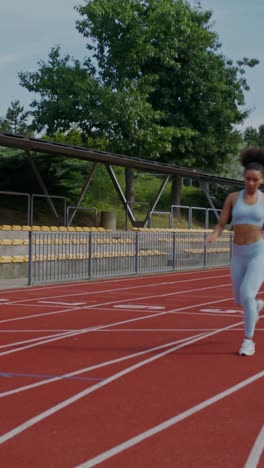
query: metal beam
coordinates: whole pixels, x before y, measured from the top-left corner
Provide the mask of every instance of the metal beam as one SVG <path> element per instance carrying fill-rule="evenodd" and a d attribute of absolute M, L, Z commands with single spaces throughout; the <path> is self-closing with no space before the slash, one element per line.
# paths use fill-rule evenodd
<path fill-rule="evenodd" d="M 218 221 L 219 219 L 219 215 L 217 211 L 216 207 L 215 207 L 209 192 L 208 185 L 202 182 L 201 181 L 200 185 L 211 207 L 214 212 L 214 213 L 216 217 Z"/>
<path fill-rule="evenodd" d="M 33 151 L 43 153 L 53 154 L 57 156 L 68 157 L 97 162 L 112 165 L 141 169 L 146 171 L 165 174 L 173 176 L 178 175 L 201 181 L 213 183 L 220 183 L 223 185 L 235 185 L 243 188 L 245 183 L 241 180 L 225 178 L 202 172 L 194 169 L 161 163 L 154 161 L 129 157 L 124 155 L 120 155 L 71 145 L 60 144 L 55 142 L 48 142 L 44 140 L 32 138 L 28 138 L 21 136 L 4 133 L 0 133 L 0 146 L 23 149 L 25 151 Z"/>
<path fill-rule="evenodd" d="M 106 166 L 106 167 L 111 178 L 113 182 L 114 186 L 116 190 L 119 195 L 121 201 L 126 212 L 127 213 L 132 224 L 133 226 L 135 222 L 136 221 L 132 210 L 131 209 L 127 200 L 119 183 L 114 172 L 114 171 L 111 166 L 107 165 Z"/>
<path fill-rule="evenodd" d="M 68 221 L 68 226 L 70 226 L 81 203 L 83 199 L 94 176 L 98 163 L 94 163 L 94 164 L 83 185 L 83 187 L 81 191 L 76 205 L 71 217 Z"/>
<path fill-rule="evenodd" d="M 160 188 L 153 202 L 151 203 L 149 213 L 150 211 L 150 214 L 154 211 L 159 200 L 166 186 L 169 181 L 171 176 L 168 176 L 163 179 L 163 180 Z"/>

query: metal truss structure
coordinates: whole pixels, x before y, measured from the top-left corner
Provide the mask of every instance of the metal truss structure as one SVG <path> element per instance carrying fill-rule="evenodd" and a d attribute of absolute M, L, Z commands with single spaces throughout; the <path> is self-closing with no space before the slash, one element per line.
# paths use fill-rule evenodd
<path fill-rule="evenodd" d="M 21 149 L 25 154 L 44 195 L 47 199 L 51 210 L 57 219 L 59 218 L 58 214 L 35 162 L 32 157 L 32 153 L 53 154 L 51 155 L 78 159 L 93 162 L 91 170 L 81 188 L 73 213 L 68 221 L 68 225 L 72 224 L 73 219 L 85 196 L 93 179 L 96 169 L 99 164 L 104 164 L 107 170 L 129 219 L 133 227 L 145 226 L 150 216 L 154 211 L 162 194 L 170 179 L 174 176 L 179 176 L 197 181 L 204 192 L 211 207 L 215 212 L 217 218 L 219 216 L 210 195 L 209 188 L 209 184 L 231 185 L 241 187 L 245 186 L 242 180 L 226 178 L 198 171 L 194 169 L 126 156 L 72 145 L 69 145 L 16 135 L 5 133 L 0 133 L 0 146 L 4 147 Z M 131 205 L 126 198 L 117 178 L 113 166 L 115 166 L 140 170 L 151 173 L 160 174 L 162 179 L 160 187 L 149 207 L 149 211 L 144 221 L 137 221 Z"/>

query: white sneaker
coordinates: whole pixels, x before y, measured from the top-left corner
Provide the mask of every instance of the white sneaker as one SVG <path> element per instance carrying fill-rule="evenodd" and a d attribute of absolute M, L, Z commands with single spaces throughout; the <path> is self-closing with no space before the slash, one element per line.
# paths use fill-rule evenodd
<path fill-rule="evenodd" d="M 245 338 L 242 343 L 239 353 L 239 355 L 243 355 L 250 356 L 254 355 L 255 351 L 255 344 L 253 341 L 246 338 Z"/>

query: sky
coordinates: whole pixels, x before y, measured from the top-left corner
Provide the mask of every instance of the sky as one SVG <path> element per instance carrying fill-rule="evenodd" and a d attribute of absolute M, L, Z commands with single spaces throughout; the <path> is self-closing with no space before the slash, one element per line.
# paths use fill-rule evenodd
<path fill-rule="evenodd" d="M 46 61 L 53 46 L 60 45 L 62 55 L 68 54 L 76 58 L 81 59 L 87 55 L 85 40 L 81 34 L 76 31 L 75 23 L 80 17 L 74 9 L 74 5 L 85 4 L 83 0 L 9 0 L 1 5 L 0 52 L 0 74 L 1 78 L 0 99 L 0 117 L 4 117 L 11 101 L 19 100 L 26 110 L 34 96 L 19 85 L 18 72 L 35 72 L 38 68 L 38 62 L 42 60 Z M 252 126 L 256 128 L 264 122 L 264 95 L 263 91 L 264 75 L 263 23 L 264 15 L 264 0 L 200 0 L 201 7 L 212 11 L 213 30 L 218 34 L 222 52 L 226 57 L 235 61 L 244 57 L 260 59 L 260 64 L 253 69 L 247 68 L 245 77 L 251 90 L 245 93 L 246 102 L 245 109 L 251 109 L 251 113 L 244 123 L 244 127 Z M 188 0 L 192 5 L 195 0 Z"/>

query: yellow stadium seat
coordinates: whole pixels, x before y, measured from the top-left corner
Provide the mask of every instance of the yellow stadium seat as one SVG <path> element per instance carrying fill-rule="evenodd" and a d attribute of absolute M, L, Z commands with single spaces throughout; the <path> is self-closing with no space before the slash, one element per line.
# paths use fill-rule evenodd
<path fill-rule="evenodd" d="M 10 256 L 0 256 L 0 263 L 12 263 L 12 257 Z"/>
<path fill-rule="evenodd" d="M 16 246 L 25 245 L 24 242 L 24 240 L 22 239 L 15 239 L 11 240 L 11 245 Z"/>
<path fill-rule="evenodd" d="M 13 256 L 12 259 L 12 263 L 22 263 L 27 261 L 25 256 L 17 255 L 15 256 Z"/>
<path fill-rule="evenodd" d="M 0 242 L 0 244 L 4 246 L 8 246 L 12 245 L 12 240 L 10 239 L 2 239 Z"/>

